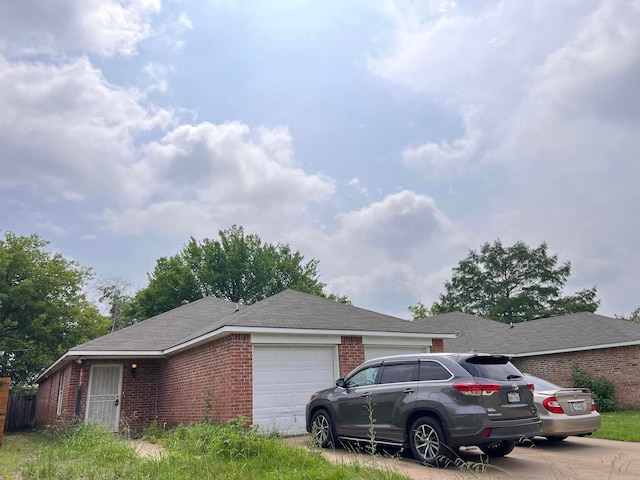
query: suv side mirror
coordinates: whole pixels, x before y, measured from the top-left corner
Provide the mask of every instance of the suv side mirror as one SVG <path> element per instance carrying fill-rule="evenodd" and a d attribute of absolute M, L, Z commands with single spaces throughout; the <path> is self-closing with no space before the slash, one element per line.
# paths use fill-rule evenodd
<path fill-rule="evenodd" d="M 344 379 L 345 378 L 340 378 L 334 383 L 339 387 L 346 388 L 346 383 Z"/>

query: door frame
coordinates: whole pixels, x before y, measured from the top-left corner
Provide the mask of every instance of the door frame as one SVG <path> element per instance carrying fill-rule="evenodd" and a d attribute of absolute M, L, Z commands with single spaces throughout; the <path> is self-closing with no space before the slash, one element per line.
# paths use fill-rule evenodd
<path fill-rule="evenodd" d="M 89 416 L 89 412 L 91 396 L 91 390 L 95 377 L 94 372 L 94 368 L 107 367 L 118 367 L 119 371 L 118 392 L 117 391 L 118 404 L 116 408 L 115 420 L 115 424 L 110 427 L 111 431 L 117 432 L 119 428 L 119 424 L 122 400 L 123 378 L 123 364 L 119 363 L 97 363 L 90 365 L 89 371 L 89 380 L 87 386 L 87 395 L 85 413 L 85 421 L 90 421 Z"/>

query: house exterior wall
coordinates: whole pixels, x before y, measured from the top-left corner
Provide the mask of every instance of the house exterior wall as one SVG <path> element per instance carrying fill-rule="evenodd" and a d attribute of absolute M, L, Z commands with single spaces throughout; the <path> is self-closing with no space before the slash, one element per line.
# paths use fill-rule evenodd
<path fill-rule="evenodd" d="M 252 386 L 253 382 L 252 367 L 252 348 L 249 335 L 241 334 L 233 334 L 176 354 L 161 362 L 159 373 L 158 408 L 158 425 L 171 427 L 183 423 L 193 423 L 208 419 L 215 421 L 223 421 L 244 415 L 251 423 L 252 417 Z"/>
<path fill-rule="evenodd" d="M 603 377 L 613 383 L 616 402 L 622 405 L 635 408 L 640 408 L 640 398 L 637 394 L 638 390 L 638 380 L 640 372 L 640 346 L 620 347 L 524 357 L 513 358 L 512 362 L 522 371 L 545 379 L 553 383 L 563 386 L 571 386 L 571 376 L 572 366 L 576 364 L 591 377 Z"/>
<path fill-rule="evenodd" d="M 225 421 L 244 416 L 251 424 L 253 409 L 253 365 L 251 337 L 247 334 L 232 334 L 175 354 L 164 359 L 151 359 L 83 360 L 81 364 L 71 361 L 64 367 L 65 375 L 62 413 L 57 417 L 56 412 L 60 375 L 59 371 L 43 381 L 38 388 L 36 407 L 36 421 L 38 426 L 69 423 L 74 421 L 77 390 L 81 391 L 77 420 L 84 421 L 85 417 L 90 368 L 92 364 L 123 364 L 123 373 L 120 412 L 120 429 L 140 431 L 149 426 L 155 420 L 161 428 L 203 421 L 207 419 L 214 421 Z M 344 376 L 366 360 L 361 336 L 343 336 L 338 347 L 339 374 Z M 432 352 L 438 346 L 438 340 L 433 340 Z M 137 366 L 135 376 L 131 375 L 134 362 Z"/>
<path fill-rule="evenodd" d="M 120 410 L 120 428 L 138 431 L 148 427 L 155 418 L 156 412 L 156 398 L 158 375 L 158 360 L 148 360 L 134 359 L 132 360 L 101 360 L 83 361 L 81 365 L 71 361 L 61 370 L 57 372 L 40 384 L 36 397 L 36 419 L 35 423 L 37 427 L 52 426 L 62 427 L 73 422 L 76 417 L 76 402 L 78 391 L 80 389 L 80 400 L 77 416 L 78 421 L 84 421 L 86 411 L 87 389 L 91 364 L 123 364 L 123 375 Z M 63 394 L 61 414 L 57 416 L 58 391 L 61 374 L 64 370 Z M 132 362 L 137 364 L 136 377 L 132 378 L 131 369 Z"/>
<path fill-rule="evenodd" d="M 341 336 L 341 344 L 338 345 L 338 352 L 340 377 L 344 377 L 352 370 L 365 361 L 364 346 L 362 342 L 362 337 L 358 336 Z"/>
<path fill-rule="evenodd" d="M 48 378 L 39 386 L 36 396 L 35 417 L 35 425 L 39 427 L 60 427 L 73 422 L 75 417 L 75 410 L 76 394 L 81 367 L 79 364 L 70 362 L 64 367 Z M 60 415 L 57 414 L 58 409 L 59 391 L 61 378 L 63 381 L 63 389 L 61 401 Z"/>

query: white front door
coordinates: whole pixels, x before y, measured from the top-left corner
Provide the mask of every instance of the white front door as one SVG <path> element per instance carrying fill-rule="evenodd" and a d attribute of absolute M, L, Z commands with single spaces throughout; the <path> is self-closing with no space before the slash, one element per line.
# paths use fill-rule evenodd
<path fill-rule="evenodd" d="M 333 386 L 335 381 L 335 372 L 334 363 L 336 356 L 335 346 L 277 346 L 253 345 L 253 424 L 258 425 L 265 431 L 276 431 L 285 435 L 300 434 L 306 432 L 305 419 L 305 408 L 311 394 L 315 391 Z"/>
<path fill-rule="evenodd" d="M 118 431 L 119 421 L 122 378 L 122 365 L 108 364 L 110 365 L 92 365 L 90 371 L 85 421 L 101 424 L 110 431 Z"/>

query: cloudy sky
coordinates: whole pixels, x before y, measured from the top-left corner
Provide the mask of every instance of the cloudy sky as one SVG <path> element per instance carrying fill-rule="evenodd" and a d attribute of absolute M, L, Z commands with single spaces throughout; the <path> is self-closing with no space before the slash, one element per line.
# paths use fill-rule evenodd
<path fill-rule="evenodd" d="M 50 242 L 50 248 L 93 269 L 98 277 L 125 277 L 136 290 L 143 287 L 159 256 L 176 255 L 189 238 L 211 238 L 235 224 L 271 243 L 283 242 L 320 263 L 321 278 L 331 292 L 348 295 L 356 306 L 409 318 L 408 305 L 434 302 L 453 268 L 471 250 L 500 238 L 506 246 L 521 240 L 534 247 L 546 241 L 551 252 L 573 265 L 566 293 L 597 285 L 603 315 L 627 314 L 640 305 L 640 27 L 639 0 L 378 1 L 308 0 L 0 0 L 0 230 L 25 235 L 36 233 Z"/>

